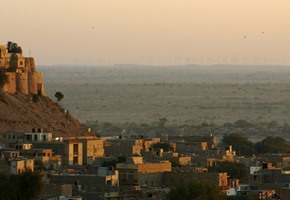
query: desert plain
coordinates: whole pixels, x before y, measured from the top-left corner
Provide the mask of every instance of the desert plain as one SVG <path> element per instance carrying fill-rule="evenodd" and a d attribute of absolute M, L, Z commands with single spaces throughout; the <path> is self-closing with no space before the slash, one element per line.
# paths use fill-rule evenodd
<path fill-rule="evenodd" d="M 45 84 L 47 95 L 56 101 L 54 94 L 58 91 L 63 93 L 64 97 L 60 102 L 61 106 L 69 110 L 71 114 L 82 122 L 89 122 L 96 121 L 100 122 L 121 123 L 131 122 L 140 123 L 151 123 L 157 121 L 161 118 L 166 118 L 168 124 L 200 124 L 204 122 L 211 124 L 222 124 L 228 122 L 232 123 L 240 119 L 255 123 L 277 121 L 281 126 L 290 123 L 290 66 L 259 66 L 215 65 L 151 66 L 129 65 L 97 66 L 56 66 L 39 66 L 39 70 L 43 72 L 43 77 Z"/>

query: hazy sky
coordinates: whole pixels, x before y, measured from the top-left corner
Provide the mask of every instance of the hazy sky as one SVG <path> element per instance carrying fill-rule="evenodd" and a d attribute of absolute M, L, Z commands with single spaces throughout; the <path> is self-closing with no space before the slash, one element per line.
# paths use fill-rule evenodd
<path fill-rule="evenodd" d="M 23 49 L 27 57 L 31 51 L 31 56 L 35 57 L 37 64 L 99 64 L 130 63 L 157 64 L 208 63 L 227 63 L 231 62 L 242 63 L 290 63 L 290 0 L 157 0 L 49 0 L 45 1 L 37 0 L 0 0 L 1 9 L 0 16 L 1 20 L 0 27 L 0 43 L 11 41 L 18 43 Z"/>

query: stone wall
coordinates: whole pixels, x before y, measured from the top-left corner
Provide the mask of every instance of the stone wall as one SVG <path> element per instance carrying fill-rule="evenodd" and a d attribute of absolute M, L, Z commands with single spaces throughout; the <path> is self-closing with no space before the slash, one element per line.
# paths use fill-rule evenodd
<path fill-rule="evenodd" d="M 8 82 L 3 86 L 3 90 L 8 93 L 13 94 L 17 92 L 19 92 L 25 94 L 41 94 L 42 96 L 46 96 L 44 85 L 41 72 L 25 72 L 21 73 L 9 72 L 5 72 L 8 76 Z"/>
<path fill-rule="evenodd" d="M 0 68 L 4 69 L 9 77 L 8 81 L 2 88 L 5 92 L 13 94 L 19 92 L 25 94 L 39 94 L 45 96 L 46 94 L 44 88 L 44 83 L 42 79 L 42 75 L 41 72 L 36 72 L 35 63 L 33 57 L 24 57 L 21 53 L 11 54 L 13 53 L 8 53 L 6 45 L 0 45 Z"/>
<path fill-rule="evenodd" d="M 16 73 L 16 88 L 18 92 L 25 94 L 29 94 L 28 89 L 28 73 L 24 72 L 26 73 Z"/>
<path fill-rule="evenodd" d="M 7 72 L 6 75 L 8 75 L 8 82 L 3 86 L 3 90 L 8 93 L 11 93 L 12 94 L 16 92 L 16 74 L 12 72 Z"/>
<path fill-rule="evenodd" d="M 38 83 L 37 73 L 35 72 L 29 72 L 28 75 L 28 89 L 30 94 L 37 94 L 38 92 L 38 88 L 37 81 Z"/>
<path fill-rule="evenodd" d="M 166 172 L 170 172 L 171 170 L 171 163 L 169 162 L 162 162 L 160 163 L 149 163 L 138 165 L 138 172 L 141 173 L 149 173 Z"/>
<path fill-rule="evenodd" d="M 46 96 L 46 93 L 44 87 L 44 83 L 42 79 L 42 74 L 41 72 L 37 72 L 37 88 L 38 94 L 41 94 L 42 96 Z"/>
<path fill-rule="evenodd" d="M 35 72 L 36 71 L 35 66 L 34 58 L 32 57 L 26 57 L 25 60 L 25 67 L 28 72 Z"/>

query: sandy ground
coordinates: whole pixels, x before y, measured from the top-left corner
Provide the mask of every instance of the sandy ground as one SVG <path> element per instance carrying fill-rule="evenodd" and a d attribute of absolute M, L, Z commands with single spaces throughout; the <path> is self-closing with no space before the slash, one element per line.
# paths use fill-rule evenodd
<path fill-rule="evenodd" d="M 60 91 L 64 94 L 64 98 L 61 102 L 62 106 L 69 109 L 71 114 L 83 122 L 92 121 L 119 123 L 131 122 L 142 123 L 150 123 L 164 117 L 168 118 L 168 123 L 185 124 L 199 124 L 203 122 L 221 124 L 225 122 L 233 122 L 239 119 L 243 119 L 253 122 L 259 122 L 276 120 L 282 125 L 290 122 L 290 67 L 280 66 L 171 66 L 163 67 L 123 65 L 117 66 L 38 66 L 38 70 L 43 72 L 47 95 L 53 99 L 56 91 Z"/>

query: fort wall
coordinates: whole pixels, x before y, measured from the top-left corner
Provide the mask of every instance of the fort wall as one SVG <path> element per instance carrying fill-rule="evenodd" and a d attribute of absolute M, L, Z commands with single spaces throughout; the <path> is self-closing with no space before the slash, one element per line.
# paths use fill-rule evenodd
<path fill-rule="evenodd" d="M 34 58 L 32 57 L 25 57 L 25 67 L 28 72 L 35 72 L 36 71 L 35 66 Z"/>
<path fill-rule="evenodd" d="M 38 94 L 41 94 L 42 96 L 46 96 L 45 88 L 44 87 L 44 83 L 42 79 L 42 73 L 40 72 L 36 72 L 37 74 L 37 90 Z"/>
<path fill-rule="evenodd" d="M 28 90 L 30 94 L 37 94 L 38 92 L 38 88 L 37 73 L 35 72 L 29 72 L 28 75 Z"/>
<path fill-rule="evenodd" d="M 19 92 L 25 94 L 37 94 L 45 96 L 46 94 L 44 88 L 44 83 L 42 79 L 42 72 L 36 72 L 35 62 L 33 57 L 25 57 L 20 53 L 8 53 L 7 45 L 0 45 L 0 68 L 5 71 L 8 76 L 8 80 L 6 84 L 2 88 L 5 92 L 13 94 Z"/>
<path fill-rule="evenodd" d="M 16 93 L 16 74 L 12 72 L 7 72 L 6 74 L 8 77 L 8 82 L 3 86 L 3 90 L 8 93 L 12 93 L 10 94 Z"/>
<path fill-rule="evenodd" d="M 24 72 L 25 73 L 16 73 L 16 88 L 18 92 L 25 94 L 29 94 L 28 87 L 28 73 Z"/>

